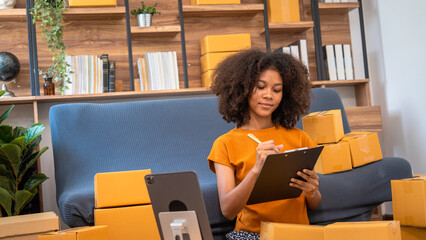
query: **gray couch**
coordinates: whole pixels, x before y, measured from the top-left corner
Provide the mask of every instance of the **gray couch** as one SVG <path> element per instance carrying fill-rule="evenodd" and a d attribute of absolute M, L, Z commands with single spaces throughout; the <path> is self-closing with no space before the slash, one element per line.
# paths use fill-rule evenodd
<path fill-rule="evenodd" d="M 152 169 L 153 173 L 195 170 L 198 176 L 213 233 L 216 239 L 223 239 L 224 233 L 232 230 L 234 223 L 224 218 L 221 213 L 218 199 L 215 175 L 209 170 L 206 158 L 215 139 L 233 128 L 233 124 L 226 123 L 218 113 L 216 97 L 208 97 L 153 100 L 102 104 L 74 103 L 53 106 L 50 110 L 50 119 L 55 168 L 57 200 L 62 220 L 71 227 L 93 225 L 94 193 L 93 179 L 96 173 L 103 172 L 143 169 Z M 369 220 L 374 208 L 383 202 L 391 200 L 390 180 L 411 177 L 411 169 L 409 163 L 402 158 L 386 157 L 382 160 L 345 172 L 328 175 L 320 175 L 320 190 L 324 198 L 318 210 L 309 212 L 309 217 L 312 224 L 325 224 L 337 221 L 357 221 Z M 341 108 L 345 132 L 351 132 L 341 100 L 336 91 L 331 89 L 314 89 L 310 112 Z M 302 128 L 300 121 L 296 127 Z"/>

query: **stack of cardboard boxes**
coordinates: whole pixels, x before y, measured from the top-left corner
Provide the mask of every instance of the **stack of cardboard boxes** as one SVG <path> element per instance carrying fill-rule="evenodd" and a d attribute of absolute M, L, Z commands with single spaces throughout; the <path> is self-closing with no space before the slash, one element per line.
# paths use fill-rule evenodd
<path fill-rule="evenodd" d="M 345 135 L 344 132 L 341 113 L 340 109 L 337 110 L 332 110 L 312 113 L 302 118 L 303 128 L 306 133 L 318 144 L 324 145 L 324 148 L 315 166 L 315 172 L 322 174 L 327 174 L 350 170 L 355 167 L 357 167 L 383 159 L 377 133 L 371 132 L 353 132 Z"/>
<path fill-rule="evenodd" d="M 16 216 L 4 217 L 0 218 L 0 240 L 37 240 L 39 235 L 44 233 L 51 232 L 55 231 L 59 229 L 59 219 L 57 215 L 53 212 L 45 212 L 43 213 L 29 214 Z"/>
<path fill-rule="evenodd" d="M 147 188 L 145 184 L 145 176 L 151 173 L 151 170 L 137 170 L 135 171 L 130 171 L 103 173 L 99 173 L 95 175 L 95 208 L 94 212 L 95 226 L 108 225 L 109 240 L 127 240 L 146 239 L 155 240 L 160 238 Z"/>
<path fill-rule="evenodd" d="M 201 71 L 202 87 L 208 87 L 211 85 L 212 77 L 212 73 L 219 63 L 229 56 L 241 50 L 250 49 L 251 45 L 250 34 L 231 34 L 229 35 L 210 35 L 206 36 L 200 40 L 201 50 Z"/>
<path fill-rule="evenodd" d="M 426 175 L 419 175 L 409 179 L 395 180 L 391 180 L 392 192 L 393 214 L 395 220 L 399 220 L 401 223 L 402 240 L 421 240 L 426 239 Z"/>

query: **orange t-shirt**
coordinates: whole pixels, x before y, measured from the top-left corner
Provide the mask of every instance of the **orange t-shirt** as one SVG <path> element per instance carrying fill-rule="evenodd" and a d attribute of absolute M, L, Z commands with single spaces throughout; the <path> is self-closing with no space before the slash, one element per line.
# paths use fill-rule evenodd
<path fill-rule="evenodd" d="M 247 136 L 248 133 L 252 133 L 261 141 L 274 140 L 275 145 L 283 144 L 283 151 L 304 147 L 315 147 L 316 145 L 306 133 L 297 128 L 287 129 L 280 126 L 259 130 L 247 130 L 236 128 L 221 136 L 215 141 L 208 157 L 210 169 L 215 173 L 214 163 L 220 163 L 233 169 L 235 173 L 236 186 L 242 181 L 256 163 L 256 149 L 258 144 Z M 238 215 L 236 222 L 235 231 L 248 231 L 258 233 L 260 232 L 261 221 L 288 223 L 309 224 L 306 201 L 304 194 L 302 194 L 297 198 L 280 200 L 250 205 L 246 205 Z"/>

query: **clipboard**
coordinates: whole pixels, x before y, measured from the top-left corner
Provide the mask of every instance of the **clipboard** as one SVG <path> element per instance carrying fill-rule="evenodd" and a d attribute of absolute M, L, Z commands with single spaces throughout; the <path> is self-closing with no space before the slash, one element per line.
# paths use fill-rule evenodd
<path fill-rule="evenodd" d="M 258 178 L 255 184 L 248 201 L 247 200 L 247 205 L 298 197 L 299 197 L 302 192 L 300 189 L 289 186 L 291 178 L 303 179 L 297 175 L 297 172 L 306 169 L 313 169 L 317 160 L 321 153 L 324 146 L 316 146 L 318 147 L 297 149 L 275 154 L 271 154 L 267 156 Z"/>

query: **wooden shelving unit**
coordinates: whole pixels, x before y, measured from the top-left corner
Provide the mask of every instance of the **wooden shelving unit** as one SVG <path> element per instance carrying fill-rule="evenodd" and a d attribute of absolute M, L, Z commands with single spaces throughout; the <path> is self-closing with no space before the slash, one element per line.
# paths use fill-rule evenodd
<path fill-rule="evenodd" d="M 17 8 L 13 9 L 0 9 L 0 20 L 26 20 L 26 9 L 24 8 Z"/>
<path fill-rule="evenodd" d="M 125 7 L 98 7 L 96 8 L 69 8 L 64 12 L 64 16 L 65 20 L 85 19 L 90 20 L 97 20 L 104 19 L 102 20 L 113 19 L 121 19 L 124 17 L 125 13 Z"/>
<path fill-rule="evenodd" d="M 184 17 L 195 17 L 218 16 L 226 16 L 233 15 L 231 16 L 240 15 L 252 15 L 260 13 L 264 10 L 264 4 L 236 4 L 234 5 L 183 5 L 183 13 Z"/>
<path fill-rule="evenodd" d="M 320 13 L 322 14 L 335 13 L 344 13 L 350 11 L 354 9 L 359 8 L 359 3 L 357 2 L 349 2 L 347 3 L 318 3 Z"/>
<path fill-rule="evenodd" d="M 314 22 L 312 21 L 303 21 L 299 22 L 281 23 L 269 23 L 269 31 L 272 33 L 301 33 L 306 31 L 314 27 Z M 262 34 L 266 33 L 265 32 L 265 29 L 263 29 Z"/>
<path fill-rule="evenodd" d="M 160 36 L 174 36 L 181 32 L 181 28 L 180 25 L 171 25 L 169 26 L 158 26 L 144 27 L 132 26 L 131 28 L 131 32 L 133 37 L 139 37 Z"/>
<path fill-rule="evenodd" d="M 351 86 L 355 86 L 365 84 L 370 82 L 370 80 L 368 79 L 362 79 L 358 80 L 339 80 L 331 81 L 327 80 L 317 81 L 311 81 L 312 87 L 336 87 Z"/>

